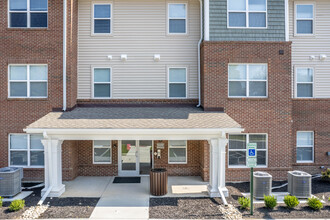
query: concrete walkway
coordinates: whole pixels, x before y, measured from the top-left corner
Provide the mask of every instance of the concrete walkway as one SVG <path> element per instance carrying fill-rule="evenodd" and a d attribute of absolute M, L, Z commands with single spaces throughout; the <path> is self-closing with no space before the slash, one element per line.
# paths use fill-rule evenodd
<path fill-rule="evenodd" d="M 90 218 L 93 219 L 149 219 L 149 177 L 141 177 L 141 183 L 137 184 L 132 183 L 128 184 L 113 184 L 114 177 L 112 177 L 109 182 L 107 186 L 95 208 Z"/>

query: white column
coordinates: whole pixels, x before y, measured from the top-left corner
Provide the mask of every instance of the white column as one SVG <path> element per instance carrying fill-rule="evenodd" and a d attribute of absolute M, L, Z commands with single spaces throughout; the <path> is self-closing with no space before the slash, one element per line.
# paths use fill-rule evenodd
<path fill-rule="evenodd" d="M 225 179 L 226 149 L 227 139 L 223 138 L 220 138 L 216 139 L 211 139 L 210 142 L 210 178 L 208 188 L 208 190 L 210 197 L 220 197 L 220 189 L 224 194 L 226 196 L 228 196 L 228 191 L 225 186 Z"/>
<path fill-rule="evenodd" d="M 51 186 L 51 190 L 49 196 L 50 197 L 58 197 L 65 191 L 65 187 L 62 183 L 62 144 L 63 140 L 42 140 L 44 147 L 45 153 L 44 151 L 45 161 L 45 187 L 42 191 L 42 196 Z"/>

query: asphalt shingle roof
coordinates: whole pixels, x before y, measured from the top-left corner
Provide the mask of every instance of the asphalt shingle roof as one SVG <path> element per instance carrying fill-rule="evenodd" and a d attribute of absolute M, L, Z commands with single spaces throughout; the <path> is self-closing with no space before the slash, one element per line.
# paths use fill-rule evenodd
<path fill-rule="evenodd" d="M 79 107 L 69 112 L 52 112 L 41 118 L 28 126 L 28 129 L 34 128 L 51 129 L 102 129 L 179 129 L 202 128 L 241 128 L 241 126 L 225 113 L 221 112 L 205 112 L 201 109 L 193 106 L 186 106 L 184 107 Z"/>

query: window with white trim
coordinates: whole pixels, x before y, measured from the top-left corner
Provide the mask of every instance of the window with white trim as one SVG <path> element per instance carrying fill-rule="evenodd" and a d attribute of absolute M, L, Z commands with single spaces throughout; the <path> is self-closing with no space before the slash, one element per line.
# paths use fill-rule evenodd
<path fill-rule="evenodd" d="M 93 95 L 94 93 L 94 98 L 110 98 L 111 96 L 111 68 L 93 68 L 93 82 L 94 88 Z"/>
<path fill-rule="evenodd" d="M 227 9 L 228 13 L 227 17 L 228 21 L 228 27 L 241 28 L 266 28 L 267 24 L 267 0 L 227 0 Z"/>
<path fill-rule="evenodd" d="M 93 34 L 111 34 L 111 21 L 112 17 L 111 10 L 111 4 L 93 4 Z"/>
<path fill-rule="evenodd" d="M 169 68 L 169 97 L 172 98 L 186 98 L 187 80 L 187 69 L 185 68 Z"/>
<path fill-rule="evenodd" d="M 260 97 L 262 98 L 267 97 L 267 64 L 229 64 L 228 69 L 228 97 Z"/>
<path fill-rule="evenodd" d="M 9 134 L 9 162 L 10 166 L 29 167 L 44 167 L 44 147 L 40 140 L 44 137 L 41 135 L 35 134 L 31 135 L 27 134 Z"/>
<path fill-rule="evenodd" d="M 267 135 L 265 134 L 231 134 L 233 135 L 229 135 L 228 152 L 228 163 L 229 167 L 246 167 L 247 165 L 247 144 L 250 143 L 256 143 L 257 145 L 257 166 L 262 167 L 266 167 L 267 165 Z"/>
<path fill-rule="evenodd" d="M 47 98 L 48 76 L 48 69 L 47 65 L 38 65 L 33 64 L 29 65 L 9 65 L 9 98 Z"/>
<path fill-rule="evenodd" d="M 168 159 L 169 163 L 174 164 L 187 163 L 187 141 L 183 140 L 169 140 L 168 143 L 168 155 L 169 155 Z"/>
<path fill-rule="evenodd" d="M 9 2 L 9 27 L 14 28 L 47 28 L 48 22 L 48 0 L 8 0 Z"/>
<path fill-rule="evenodd" d="M 301 34 L 306 35 L 315 33 L 314 32 L 314 5 L 312 4 L 296 4 L 295 22 L 296 28 L 296 34 Z"/>
<path fill-rule="evenodd" d="M 96 164 L 110 164 L 112 161 L 111 142 L 112 141 L 106 140 L 96 140 L 94 141 L 93 142 L 93 163 Z"/>
<path fill-rule="evenodd" d="M 296 68 L 296 97 L 299 98 L 309 98 L 313 97 L 313 92 L 314 94 L 313 87 L 313 68 Z"/>
<path fill-rule="evenodd" d="M 181 3 L 169 3 L 168 6 L 168 33 L 171 34 L 183 34 L 187 33 L 187 4 Z"/>
<path fill-rule="evenodd" d="M 314 132 L 310 131 L 298 131 L 297 134 L 297 148 L 296 153 L 297 159 L 297 163 L 312 163 L 314 160 Z"/>

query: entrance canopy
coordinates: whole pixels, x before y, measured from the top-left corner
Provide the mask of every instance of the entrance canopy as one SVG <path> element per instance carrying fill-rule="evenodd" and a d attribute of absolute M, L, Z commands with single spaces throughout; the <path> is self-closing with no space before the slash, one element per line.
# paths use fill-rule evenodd
<path fill-rule="evenodd" d="M 68 140 L 105 139 L 123 139 L 140 140 L 144 138 L 156 140 L 169 139 L 183 139 L 197 140 L 223 137 L 227 133 L 239 133 L 243 130 L 239 124 L 226 114 L 222 112 L 205 112 L 201 109 L 193 106 L 186 106 L 182 107 L 79 107 L 69 112 L 52 112 L 31 124 L 24 130 L 28 133 L 43 133 L 45 137 L 49 136 L 60 139 Z"/>

